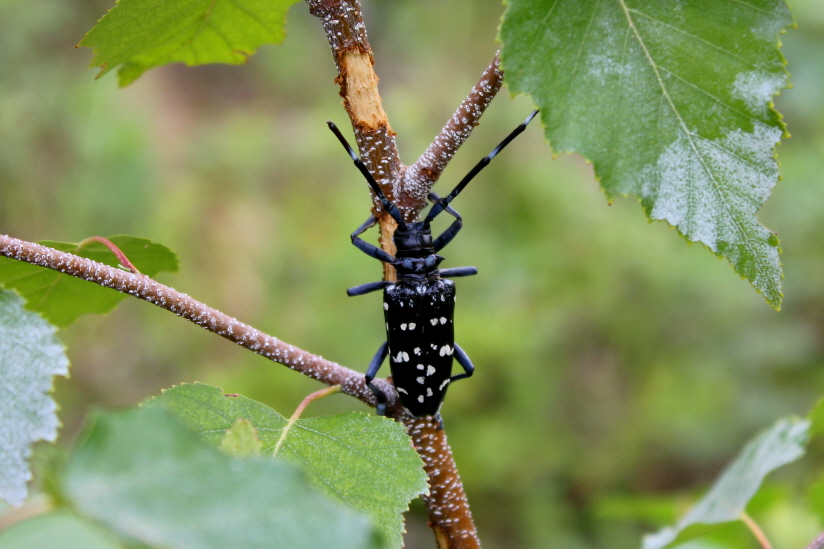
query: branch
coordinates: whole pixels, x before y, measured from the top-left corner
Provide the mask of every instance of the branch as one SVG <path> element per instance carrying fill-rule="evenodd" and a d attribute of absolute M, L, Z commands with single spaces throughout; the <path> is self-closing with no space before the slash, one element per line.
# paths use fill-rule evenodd
<path fill-rule="evenodd" d="M 362 159 L 388 198 L 398 207 L 406 221 L 415 221 L 426 204 L 427 195 L 459 147 L 466 139 L 501 86 L 503 77 L 497 54 L 467 98 L 418 161 L 408 169 L 400 163 L 393 132 L 390 127 L 377 88 L 378 79 L 373 70 L 374 59 L 368 41 L 358 0 L 307 0 L 311 13 L 321 19 L 338 71 L 337 82 L 353 127 Z M 481 548 L 465 494 L 442 426 L 432 417 L 415 418 L 404 413 L 397 400 L 387 407 L 387 414 L 404 424 L 425 464 L 430 486 L 430 495 L 424 499 L 428 507 L 430 526 L 434 531 L 440 548 Z M 373 195 L 373 210 L 380 224 L 380 242 L 382 249 L 394 255 L 395 250 L 392 237 L 397 224 L 382 211 Z M 384 280 L 395 280 L 394 268 L 384 263 Z"/>
<path fill-rule="evenodd" d="M 824 532 L 822 532 L 819 536 L 814 539 L 806 549 L 820 549 L 824 548 Z"/>
<path fill-rule="evenodd" d="M 500 69 L 499 51 L 484 72 L 476 85 L 432 143 L 416 162 L 405 173 L 403 186 L 405 191 L 414 197 L 417 201 L 424 202 L 433 185 L 437 182 L 448 163 L 469 136 L 490 103 L 500 89 L 503 82 L 503 73 Z"/>
<path fill-rule="evenodd" d="M 340 385 L 342 391 L 374 407 L 377 401 L 364 383 L 363 374 L 326 360 L 281 341 L 154 280 L 145 275 L 132 273 L 68 253 L 62 252 L 37 244 L 20 240 L 6 235 L 0 235 L 0 255 L 13 259 L 48 268 L 137 297 L 184 318 L 208 330 L 271 360 L 331 386 Z M 381 388 L 389 395 L 395 395 L 387 381 L 375 380 L 385 385 Z"/>

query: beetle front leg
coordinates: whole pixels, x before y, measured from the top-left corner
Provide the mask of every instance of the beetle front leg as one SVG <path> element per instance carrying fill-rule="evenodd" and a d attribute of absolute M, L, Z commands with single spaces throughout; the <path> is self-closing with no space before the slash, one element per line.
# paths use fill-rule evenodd
<path fill-rule="evenodd" d="M 388 353 L 388 341 L 381 345 L 371 361 L 365 376 L 365 381 L 368 388 L 372 391 L 378 402 L 376 409 L 378 415 L 385 416 L 386 412 L 387 396 L 383 391 L 372 384 L 372 383 Z"/>
<path fill-rule="evenodd" d="M 463 368 L 465 373 L 455 375 L 450 378 L 450 384 L 458 380 L 467 378 L 473 375 L 475 368 L 468 356 L 456 342 L 454 345 L 454 356 L 457 361 Z"/>
<path fill-rule="evenodd" d="M 438 252 L 453 240 L 462 227 L 462 218 L 458 212 L 448 205 L 444 209 L 456 219 L 441 235 L 437 237 L 433 244 L 435 251 Z M 430 192 L 427 197 L 433 202 L 438 203 L 441 199 L 436 193 Z"/>
<path fill-rule="evenodd" d="M 362 225 L 351 234 L 352 243 L 359 249 L 368 255 L 385 263 L 394 264 L 395 258 L 383 250 L 361 239 L 359 236 L 369 228 L 376 224 L 377 220 L 374 216 L 370 216 Z"/>

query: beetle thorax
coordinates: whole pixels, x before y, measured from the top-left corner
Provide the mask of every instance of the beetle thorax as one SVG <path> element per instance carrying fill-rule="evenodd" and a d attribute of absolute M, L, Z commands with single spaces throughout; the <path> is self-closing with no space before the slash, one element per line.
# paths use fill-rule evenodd
<path fill-rule="evenodd" d="M 397 261 L 395 265 L 399 279 L 407 278 L 414 279 L 430 278 L 437 275 L 437 267 L 444 258 L 435 253 L 432 236 L 430 228 L 421 221 L 406 224 L 405 230 L 398 228 L 395 232 L 393 238 L 396 249 L 396 255 Z"/>

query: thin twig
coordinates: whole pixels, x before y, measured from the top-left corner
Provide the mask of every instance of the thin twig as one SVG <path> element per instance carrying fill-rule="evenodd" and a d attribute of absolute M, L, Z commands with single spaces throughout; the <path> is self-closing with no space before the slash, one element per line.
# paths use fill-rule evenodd
<path fill-rule="evenodd" d="M 364 383 L 363 374 L 326 360 L 281 341 L 154 280 L 145 275 L 132 273 L 71 254 L 4 235 L 0 235 L 0 255 L 48 268 L 139 298 L 169 311 L 254 352 L 328 385 L 341 385 L 342 391 L 374 407 L 377 402 Z M 395 394 L 386 381 L 375 380 L 384 384 L 383 389 L 387 395 Z"/>

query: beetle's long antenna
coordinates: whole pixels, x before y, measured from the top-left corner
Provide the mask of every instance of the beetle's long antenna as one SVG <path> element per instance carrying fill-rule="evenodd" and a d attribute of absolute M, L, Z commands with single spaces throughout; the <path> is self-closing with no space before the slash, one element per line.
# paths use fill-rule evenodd
<path fill-rule="evenodd" d="M 525 121 L 516 128 L 488 155 L 480 160 L 475 166 L 459 183 L 453 190 L 453 191 L 434 204 L 424 221 L 424 225 L 428 226 L 431 221 L 445 209 L 448 205 L 467 185 L 480 171 L 486 167 L 495 156 L 513 140 L 525 130 L 527 126 L 538 113 L 539 111 L 535 110 L 527 117 Z"/>
<path fill-rule="evenodd" d="M 401 230 L 406 230 L 406 226 L 398 209 L 385 195 L 376 181 L 363 162 L 353 150 L 336 125 L 327 119 L 327 124 L 329 128 L 335 135 L 344 147 L 353 161 L 355 165 L 361 172 L 369 185 L 378 198 L 382 206 L 397 223 Z"/>

